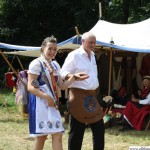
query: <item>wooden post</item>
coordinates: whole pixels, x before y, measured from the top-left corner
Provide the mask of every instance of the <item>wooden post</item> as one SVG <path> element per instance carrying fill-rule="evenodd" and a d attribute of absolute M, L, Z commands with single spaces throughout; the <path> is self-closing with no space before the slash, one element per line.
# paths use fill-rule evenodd
<path fill-rule="evenodd" d="M 99 17 L 101 20 L 102 16 L 102 4 L 103 3 L 99 2 Z"/>
<path fill-rule="evenodd" d="M 108 91 L 108 95 L 110 95 L 111 86 L 111 82 L 112 70 L 112 47 L 110 50 L 110 54 L 109 67 L 109 80 Z"/>
<path fill-rule="evenodd" d="M 112 46 L 110 49 L 110 56 L 109 69 L 109 82 L 108 91 L 108 95 L 110 95 L 111 85 L 111 81 L 112 77 L 111 79 L 112 73 Z M 113 44 L 114 44 L 113 37 L 111 37 L 111 39 L 110 43 Z"/>
<path fill-rule="evenodd" d="M 75 27 L 76 33 L 79 38 L 80 35 L 77 27 Z"/>
<path fill-rule="evenodd" d="M 14 55 L 12 60 L 11 63 L 12 64 L 15 58 L 15 55 Z M 8 71 L 9 73 L 10 68 L 9 66 L 7 73 Z"/>
<path fill-rule="evenodd" d="M 24 68 L 18 56 L 16 56 L 18 61 L 20 65 L 22 70 L 24 70 Z"/>

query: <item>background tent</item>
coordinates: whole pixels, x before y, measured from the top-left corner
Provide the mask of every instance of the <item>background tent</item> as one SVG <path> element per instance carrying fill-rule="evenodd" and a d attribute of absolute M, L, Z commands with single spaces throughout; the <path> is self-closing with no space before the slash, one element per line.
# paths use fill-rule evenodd
<path fill-rule="evenodd" d="M 122 50 L 127 53 L 127 51 L 133 52 L 150 53 L 150 18 L 146 20 L 138 23 L 130 24 L 118 24 L 107 22 L 108 21 L 99 20 L 96 24 L 90 31 L 96 35 L 97 42 L 96 43 L 96 47 L 98 50 L 101 49 L 108 49 L 110 50 L 109 69 L 109 83 L 112 83 L 111 82 L 111 77 L 112 69 L 111 71 L 112 61 L 112 56 L 113 58 L 112 50 Z M 0 43 L 0 48 L 11 49 L 21 50 L 21 48 L 25 51 L 9 52 L 5 52 L 8 54 L 22 55 L 27 56 L 34 57 L 38 57 L 40 53 L 40 47 L 31 47 L 8 45 L 9 44 Z M 80 43 L 81 38 L 77 37 L 79 36 L 75 36 L 71 38 L 64 41 L 60 43 L 58 43 L 58 50 L 72 50 L 78 48 Z M 109 92 L 110 94 L 111 84 L 109 84 L 109 88 L 108 86 Z M 112 44 L 111 41 L 115 41 Z"/>
<path fill-rule="evenodd" d="M 109 47 L 120 50 L 136 52 L 149 53 L 150 53 L 150 18 L 146 20 L 144 20 L 144 21 L 132 24 L 117 24 L 108 22 L 103 20 L 99 20 L 95 25 L 90 31 L 96 35 L 97 42 L 97 46 L 98 45 L 106 47 Z M 36 57 L 39 56 L 39 51 L 40 47 L 36 47 L 22 46 L 13 45 L 2 43 L 0 43 L 0 48 L 5 49 L 11 49 L 25 51 L 31 51 L 33 50 L 38 51 L 33 55 L 27 54 L 25 54 L 29 52 L 20 53 L 19 51 L 18 55 L 32 56 Z M 73 36 L 73 37 L 64 41 L 60 43 L 58 43 L 58 49 L 76 49 L 78 46 L 79 48 L 80 41 L 76 40 L 79 37 L 77 36 Z M 114 44 L 109 43 L 112 39 L 114 42 Z M 73 43 L 76 41 L 76 44 Z M 17 52 L 14 53 L 17 54 Z M 31 53 L 32 54 L 35 52 Z M 36 54 L 37 52 L 37 56 Z"/>
<path fill-rule="evenodd" d="M 103 20 L 99 20 L 95 25 L 90 31 L 96 35 L 97 43 L 101 45 L 110 47 L 121 50 L 137 52 L 150 53 L 150 18 L 144 21 L 132 24 L 117 24 L 108 22 Z M 110 42 L 113 38 L 114 43 L 113 46 Z"/>
<path fill-rule="evenodd" d="M 108 22 L 103 20 L 99 20 L 95 25 L 90 31 L 91 32 L 95 35 L 97 40 L 97 44 L 99 44 L 105 46 L 110 47 L 110 51 L 109 68 L 109 81 L 108 94 L 110 94 L 111 85 L 112 77 L 112 73 L 113 73 L 112 69 L 113 54 L 112 49 L 122 50 L 127 53 L 127 51 L 134 52 L 146 53 L 150 53 L 150 18 L 148 19 L 137 23 L 129 24 L 117 24 Z M 137 71 L 138 81 L 140 84 L 141 82 L 141 76 L 140 76 Z M 141 61 L 142 57 L 142 54 L 138 59 Z M 129 84 L 131 85 L 130 81 L 129 80 L 128 86 L 129 88 Z M 122 54 L 122 59 L 125 54 L 126 53 Z M 140 66 L 140 61 L 139 64 L 136 66 Z M 101 76 L 102 79 L 102 75 L 103 71 L 100 76 Z M 127 58 L 129 57 L 125 56 L 127 60 Z M 127 65 L 126 68 L 128 68 Z"/>

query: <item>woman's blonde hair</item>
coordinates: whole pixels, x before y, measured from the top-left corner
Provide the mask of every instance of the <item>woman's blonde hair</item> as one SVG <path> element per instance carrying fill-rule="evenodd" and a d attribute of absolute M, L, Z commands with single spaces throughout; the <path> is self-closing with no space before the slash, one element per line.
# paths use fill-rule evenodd
<path fill-rule="evenodd" d="M 57 40 L 53 35 L 50 37 L 46 37 L 42 43 L 41 48 L 41 53 L 42 51 L 42 50 L 46 45 L 48 42 L 55 43 L 57 44 Z"/>

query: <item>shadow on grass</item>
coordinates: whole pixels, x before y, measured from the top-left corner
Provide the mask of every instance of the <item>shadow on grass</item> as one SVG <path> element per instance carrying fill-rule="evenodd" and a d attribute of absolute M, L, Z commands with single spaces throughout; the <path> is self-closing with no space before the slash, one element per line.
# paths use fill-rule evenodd
<path fill-rule="evenodd" d="M 150 130 L 146 130 L 148 131 L 144 130 L 140 131 L 134 129 L 125 131 L 119 131 L 119 127 L 118 126 L 114 126 L 110 128 L 105 129 L 107 130 L 106 131 L 107 134 L 119 136 L 119 135 L 124 136 L 136 137 L 136 138 L 140 137 L 141 139 L 141 137 L 145 138 L 149 138 L 150 132 Z"/>
<path fill-rule="evenodd" d="M 34 141 L 36 139 L 33 137 L 26 137 L 28 138 L 24 138 L 24 140 L 30 141 Z"/>
<path fill-rule="evenodd" d="M 17 118 L 0 118 L 0 122 L 3 123 L 13 122 L 18 123 L 27 123 L 28 121 L 28 119 L 26 119 L 19 117 L 20 118 L 15 117 Z"/>

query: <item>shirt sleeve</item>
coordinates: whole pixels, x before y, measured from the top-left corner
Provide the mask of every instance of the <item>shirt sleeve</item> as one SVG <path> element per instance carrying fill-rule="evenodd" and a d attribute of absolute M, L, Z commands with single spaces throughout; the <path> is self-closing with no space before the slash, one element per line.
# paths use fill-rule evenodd
<path fill-rule="evenodd" d="M 42 69 L 40 63 L 40 62 L 36 59 L 32 61 L 29 66 L 28 73 L 39 75 L 40 75 L 40 73 Z"/>
<path fill-rule="evenodd" d="M 75 61 L 75 57 L 74 52 L 71 52 L 71 54 L 70 52 L 66 58 L 61 70 L 60 71 L 60 77 L 61 75 L 62 79 L 65 79 L 66 75 L 70 73 L 73 74 L 74 73 L 75 67 L 74 63 Z"/>
<path fill-rule="evenodd" d="M 146 105 L 150 105 L 150 94 L 149 94 L 146 99 L 142 100 L 139 101 L 139 104 Z"/>

